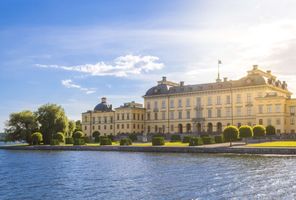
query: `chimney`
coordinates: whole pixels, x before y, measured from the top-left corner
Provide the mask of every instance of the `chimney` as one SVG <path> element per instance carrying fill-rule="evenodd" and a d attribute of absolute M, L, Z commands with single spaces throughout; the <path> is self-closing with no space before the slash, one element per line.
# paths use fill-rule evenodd
<path fill-rule="evenodd" d="M 180 83 L 180 87 L 181 85 L 183 88 L 184 84 L 184 81 L 181 81 Z"/>
<path fill-rule="evenodd" d="M 166 82 L 167 78 L 166 80 L 166 76 L 163 76 L 162 79 L 163 82 Z"/>
<path fill-rule="evenodd" d="M 106 103 L 107 102 L 107 98 L 106 97 L 102 97 L 101 100 L 102 103 Z"/>
<path fill-rule="evenodd" d="M 224 79 L 224 82 L 227 82 L 227 77 L 222 78 Z"/>
<path fill-rule="evenodd" d="M 257 70 L 258 69 L 258 65 L 253 65 L 253 70 Z"/>

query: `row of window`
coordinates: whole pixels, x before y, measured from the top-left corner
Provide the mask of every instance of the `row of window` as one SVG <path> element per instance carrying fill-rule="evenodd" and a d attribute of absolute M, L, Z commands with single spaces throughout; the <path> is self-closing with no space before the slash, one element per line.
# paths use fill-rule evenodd
<path fill-rule="evenodd" d="M 260 114 L 264 113 L 264 107 L 266 107 L 266 113 L 270 113 L 274 112 L 278 113 L 282 111 L 281 108 L 282 108 L 281 104 L 277 104 L 273 105 L 271 104 L 267 104 L 269 105 L 258 105 L 258 113 Z"/>
<path fill-rule="evenodd" d="M 140 127 L 143 129 L 144 127 L 143 123 L 141 126 L 139 125 L 141 124 L 132 124 L 132 128 L 134 129 L 138 128 L 136 129 L 140 129 Z M 100 130 L 107 130 L 107 125 L 103 125 L 101 128 L 100 124 L 98 127 L 97 125 L 97 129 Z M 120 129 L 120 126 L 122 130 L 123 129 L 125 128 L 125 124 L 121 124 L 121 127 L 120 124 L 117 124 L 117 129 Z M 126 128 L 128 129 L 130 128 L 130 124 L 126 124 Z M 113 125 L 109 125 L 109 129 L 111 130 L 113 129 Z M 95 126 L 92 126 L 92 128 L 94 131 L 96 127 Z M 84 130 L 87 130 L 87 126 L 84 126 Z"/>
<path fill-rule="evenodd" d="M 137 113 L 139 114 L 133 113 L 130 117 L 130 113 L 124 113 L 120 114 L 117 114 L 117 120 L 123 120 L 127 119 L 125 120 L 131 120 L 129 119 L 134 120 L 144 120 L 144 116 L 145 115 L 141 114 Z M 130 118 L 131 117 L 133 118 Z"/>
<path fill-rule="evenodd" d="M 207 98 L 207 104 L 208 106 L 213 105 L 213 102 L 214 98 L 210 96 L 208 97 Z M 216 96 L 216 105 L 222 105 L 222 100 L 221 96 Z M 249 92 L 246 96 L 246 101 L 247 103 L 251 103 L 252 101 L 252 97 L 250 93 Z M 236 97 L 236 103 L 242 103 L 242 96 L 241 94 L 237 94 Z M 225 98 L 225 104 L 231 104 L 231 96 L 229 95 L 228 94 Z M 169 103 L 169 107 L 171 108 L 175 108 L 175 101 L 174 99 L 170 99 Z M 183 99 L 178 99 L 177 102 L 177 107 L 181 108 L 182 106 L 183 108 Z M 196 100 L 196 105 L 199 106 L 203 104 L 201 104 L 202 100 L 202 97 L 197 97 Z M 190 107 L 191 105 L 190 98 L 187 98 L 185 101 L 185 105 L 186 107 Z M 166 108 L 167 101 L 166 100 L 162 100 L 161 103 L 161 108 L 164 109 Z M 158 109 L 159 108 L 158 103 L 158 101 L 154 101 L 154 105 L 153 107 L 154 109 Z M 149 102 L 148 101 L 146 107 L 148 110 L 151 109 L 151 103 Z"/>

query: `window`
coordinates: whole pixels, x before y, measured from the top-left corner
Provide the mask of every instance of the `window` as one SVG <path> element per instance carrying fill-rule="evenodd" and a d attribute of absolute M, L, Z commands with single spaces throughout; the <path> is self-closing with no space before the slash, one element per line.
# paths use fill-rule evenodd
<path fill-rule="evenodd" d="M 271 125 L 272 124 L 272 120 L 271 119 L 267 119 L 267 125 Z"/>
<path fill-rule="evenodd" d="M 101 117 L 98 117 L 98 123 L 101 123 Z"/>
<path fill-rule="evenodd" d="M 111 131 L 113 128 L 113 126 L 111 124 L 110 127 Z"/>
<path fill-rule="evenodd" d="M 241 107 L 237 107 L 237 116 L 241 116 Z"/>
<path fill-rule="evenodd" d="M 110 123 L 113 123 L 113 117 L 111 115 L 110 119 Z"/>
<path fill-rule="evenodd" d="M 221 96 L 217 96 L 217 103 L 216 101 L 217 105 L 221 105 Z"/>
<path fill-rule="evenodd" d="M 189 119 L 190 119 L 190 111 L 187 111 L 186 114 L 186 118 Z"/>
<path fill-rule="evenodd" d="M 264 113 L 263 112 L 263 105 L 259 105 L 258 108 L 259 115 L 260 114 Z"/>
<path fill-rule="evenodd" d="M 170 119 L 174 119 L 174 111 L 170 111 Z"/>
<path fill-rule="evenodd" d="M 104 117 L 104 123 L 107 123 L 107 117 Z"/>
<path fill-rule="evenodd" d="M 241 103 L 241 94 L 237 94 L 236 99 L 236 103 Z"/>
<path fill-rule="evenodd" d="M 226 104 L 231 104 L 231 100 L 230 95 L 227 95 L 226 98 Z"/>
<path fill-rule="evenodd" d="M 121 119 L 120 118 L 120 115 L 118 113 L 117 115 L 117 120 Z"/>
<path fill-rule="evenodd" d="M 290 124 L 293 125 L 295 124 L 295 119 L 296 118 L 292 117 L 290 119 Z"/>
<path fill-rule="evenodd" d="M 186 107 L 190 107 L 190 99 L 188 97 L 186 100 Z"/>
<path fill-rule="evenodd" d="M 93 117 L 93 123 L 95 123 L 95 117 Z"/>
<path fill-rule="evenodd" d="M 87 130 L 87 126 L 84 126 L 84 130 Z"/>
<path fill-rule="evenodd" d="M 290 112 L 291 114 L 295 114 L 295 106 L 291 106 L 290 108 Z"/>
<path fill-rule="evenodd" d="M 121 128 L 120 127 L 119 123 L 118 125 L 117 123 L 117 129 Z"/>
<path fill-rule="evenodd" d="M 137 114 L 133 113 L 133 120 L 136 120 L 136 115 Z"/>
<path fill-rule="evenodd" d="M 131 119 L 130 118 L 130 116 L 128 112 L 127 114 L 127 120 Z"/>
<path fill-rule="evenodd" d="M 281 112 L 281 105 L 280 104 L 276 104 L 275 107 L 276 112 L 279 113 Z"/>
<path fill-rule="evenodd" d="M 181 119 L 182 119 L 182 111 L 179 111 L 178 114 L 178 118 Z"/>
<path fill-rule="evenodd" d="M 133 125 L 133 129 L 137 128 L 136 127 L 134 123 Z"/>
<path fill-rule="evenodd" d="M 85 122 L 89 121 L 88 120 L 87 116 L 84 117 Z"/>
<path fill-rule="evenodd" d="M 137 119 L 140 120 L 140 114 L 137 114 Z"/>
<path fill-rule="evenodd" d="M 158 102 L 156 100 L 154 103 L 154 109 L 158 109 Z"/>
<path fill-rule="evenodd" d="M 178 99 L 178 107 L 181 108 L 182 106 L 182 99 Z"/>
<path fill-rule="evenodd" d="M 127 129 L 129 129 L 129 124 L 127 124 Z"/>
<path fill-rule="evenodd" d="M 158 120 L 158 113 L 156 111 L 154 114 L 154 119 L 157 120 Z"/>
<path fill-rule="evenodd" d="M 104 126 L 104 130 L 108 129 L 107 128 L 105 124 Z"/>
<path fill-rule="evenodd" d="M 232 108 L 228 107 L 226 109 L 226 117 L 230 117 L 231 115 L 231 109 Z"/>
<path fill-rule="evenodd" d="M 162 120 L 165 120 L 166 118 L 166 112 L 162 112 Z"/>
<path fill-rule="evenodd" d="M 247 107 L 247 116 L 251 116 L 252 114 L 252 108 L 251 107 Z"/>
<path fill-rule="evenodd" d="M 95 128 L 95 126 L 92 126 L 93 131 Z"/>
<path fill-rule="evenodd" d="M 150 120 L 150 113 L 147 113 L 147 120 Z"/>
<path fill-rule="evenodd" d="M 170 101 L 170 108 L 174 108 L 174 100 L 172 98 Z"/>
<path fill-rule="evenodd" d="M 155 132 L 158 132 L 158 127 L 159 126 L 155 125 Z"/>
<path fill-rule="evenodd" d="M 207 105 L 212 105 L 212 97 L 208 97 L 208 100 Z"/>
<path fill-rule="evenodd" d="M 247 103 L 251 103 L 251 94 L 249 92 L 247 95 Z"/>
<path fill-rule="evenodd" d="M 272 105 L 267 105 L 267 113 L 271 113 L 272 111 Z"/>
<path fill-rule="evenodd" d="M 162 109 L 165 109 L 166 108 L 166 104 L 165 100 L 162 100 Z"/>
<path fill-rule="evenodd" d="M 147 102 L 147 108 L 149 111 L 150 107 L 150 102 Z"/>
<path fill-rule="evenodd" d="M 212 109 L 208 109 L 208 118 L 211 118 L 212 116 Z"/>
<path fill-rule="evenodd" d="M 151 129 L 149 125 L 147 128 L 147 132 L 150 133 Z"/>
<path fill-rule="evenodd" d="M 263 119 L 259 119 L 259 125 L 263 125 Z"/>
<path fill-rule="evenodd" d="M 124 120 L 124 114 L 122 114 L 122 120 Z"/>
<path fill-rule="evenodd" d="M 171 130 L 173 133 L 174 129 L 174 126 L 172 124 L 171 126 Z"/>
<path fill-rule="evenodd" d="M 100 128 L 100 124 L 98 127 L 98 130 L 100 130 L 101 126 Z"/>
<path fill-rule="evenodd" d="M 201 99 L 202 98 L 198 97 L 196 99 L 196 104 L 197 106 L 201 106 Z"/>
<path fill-rule="evenodd" d="M 221 109 L 219 107 L 217 110 L 217 117 L 221 117 Z"/>
<path fill-rule="evenodd" d="M 281 123 L 281 119 L 277 118 L 276 121 L 276 125 L 280 125 Z"/>

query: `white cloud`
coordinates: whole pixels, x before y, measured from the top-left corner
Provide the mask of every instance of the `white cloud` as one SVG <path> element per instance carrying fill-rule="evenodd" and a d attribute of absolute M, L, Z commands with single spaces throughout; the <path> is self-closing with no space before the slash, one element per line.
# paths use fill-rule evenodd
<path fill-rule="evenodd" d="M 154 56 L 144 56 L 127 55 L 121 56 L 116 58 L 112 63 L 108 64 L 102 61 L 95 64 L 88 64 L 72 66 L 50 65 L 35 64 L 37 66 L 43 68 L 47 68 L 62 69 L 68 71 L 74 71 L 89 74 L 93 76 L 109 76 L 126 77 L 130 75 L 137 75 L 151 71 L 162 69 L 164 66 L 164 64 L 159 62 L 159 58 Z M 71 87 L 78 87 L 75 85 Z"/>
<path fill-rule="evenodd" d="M 66 87 L 67 88 L 75 88 L 80 90 L 86 93 L 86 94 L 90 94 L 95 93 L 95 89 L 91 89 L 82 87 L 81 86 L 74 83 L 73 82 L 72 80 L 68 79 L 67 80 L 63 80 L 61 81 L 62 85 Z"/>

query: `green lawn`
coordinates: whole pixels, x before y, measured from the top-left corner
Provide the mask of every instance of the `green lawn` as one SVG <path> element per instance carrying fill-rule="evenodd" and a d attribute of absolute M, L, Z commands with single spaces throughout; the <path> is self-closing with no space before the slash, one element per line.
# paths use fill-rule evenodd
<path fill-rule="evenodd" d="M 255 147 L 296 147 L 296 141 L 275 141 L 273 142 L 266 142 L 255 144 L 250 144 L 246 146 Z"/>

